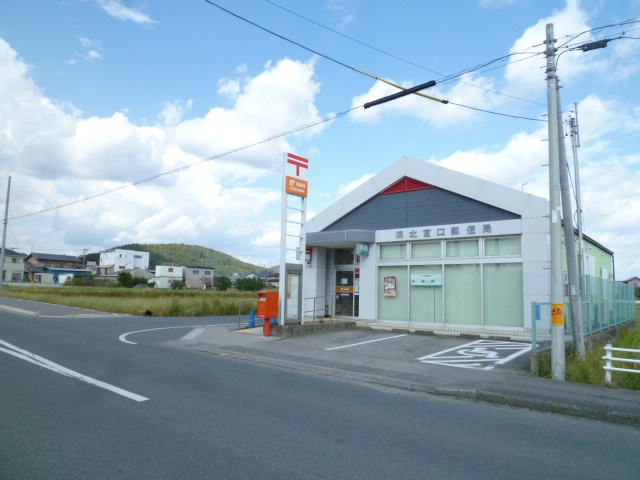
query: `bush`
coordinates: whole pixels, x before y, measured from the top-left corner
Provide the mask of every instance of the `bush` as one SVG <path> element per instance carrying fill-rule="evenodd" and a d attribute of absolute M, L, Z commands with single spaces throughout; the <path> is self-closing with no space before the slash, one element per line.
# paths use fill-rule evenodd
<path fill-rule="evenodd" d="M 216 290 L 221 291 L 225 291 L 232 287 L 232 282 L 230 278 L 223 276 L 219 276 L 214 278 L 214 286 Z"/>
<path fill-rule="evenodd" d="M 132 288 L 137 285 L 149 285 L 149 280 L 143 277 L 138 276 L 134 277 L 131 273 L 126 271 L 118 272 L 118 285 L 122 287 L 128 288 Z"/>
<path fill-rule="evenodd" d="M 134 286 L 133 281 L 133 277 L 131 273 L 129 272 L 124 271 L 118 273 L 118 284 L 122 287 L 130 288 Z"/>
<path fill-rule="evenodd" d="M 174 290 L 183 290 L 185 287 L 186 286 L 184 281 L 178 280 L 172 280 L 170 283 L 170 288 Z"/>
<path fill-rule="evenodd" d="M 245 291 L 257 291 L 262 289 L 266 286 L 265 282 L 257 278 L 245 278 L 243 279 L 239 279 L 235 281 L 235 286 L 238 290 Z"/>

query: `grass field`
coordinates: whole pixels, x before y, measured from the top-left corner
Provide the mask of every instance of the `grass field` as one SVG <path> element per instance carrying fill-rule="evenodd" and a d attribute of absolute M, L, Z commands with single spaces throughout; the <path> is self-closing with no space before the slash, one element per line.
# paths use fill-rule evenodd
<path fill-rule="evenodd" d="M 225 292 L 194 290 L 139 289 L 123 288 L 77 287 L 38 287 L 37 291 L 32 287 L 20 287 L 4 286 L 0 296 L 97 310 L 102 312 L 138 315 L 145 311 L 153 312 L 153 316 L 209 316 L 247 314 L 257 307 L 257 293 L 231 290 Z"/>

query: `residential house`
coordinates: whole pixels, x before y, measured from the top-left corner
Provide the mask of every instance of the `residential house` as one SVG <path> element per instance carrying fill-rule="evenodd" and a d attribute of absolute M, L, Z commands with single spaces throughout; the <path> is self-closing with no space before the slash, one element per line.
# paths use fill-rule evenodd
<path fill-rule="evenodd" d="M 153 280 L 156 284 L 156 288 L 171 288 L 171 283 L 174 281 L 183 281 L 183 266 L 170 266 L 156 265 L 155 276 Z"/>
<path fill-rule="evenodd" d="M 37 283 L 47 284 L 52 285 L 54 284 L 54 275 L 50 272 L 46 272 L 44 268 L 39 267 L 34 264 L 30 262 L 25 261 L 23 265 L 24 265 L 24 274 L 27 280 Z"/>
<path fill-rule="evenodd" d="M 82 260 L 79 258 L 74 256 L 39 253 L 32 253 L 24 259 L 25 263 L 29 263 L 38 268 L 82 268 Z"/>
<path fill-rule="evenodd" d="M 100 252 L 100 258 L 98 270 L 100 274 L 106 274 L 126 270 L 140 269 L 145 270 L 149 270 L 149 252 L 145 252 L 121 249 L 111 249 Z"/>
<path fill-rule="evenodd" d="M 623 283 L 634 286 L 636 289 L 640 288 L 640 278 L 636 276 L 637 277 L 632 277 L 622 282 Z"/>
<path fill-rule="evenodd" d="M 215 268 L 211 266 L 201 265 L 189 265 L 183 264 L 183 278 L 187 288 L 194 288 L 198 289 L 213 288 Z"/>
<path fill-rule="evenodd" d="M 24 276 L 24 260 L 27 255 L 5 248 L 5 255 L 4 264 L 2 267 L 2 275 L 0 279 L 5 282 L 21 282 Z"/>
<path fill-rule="evenodd" d="M 60 280 L 62 274 L 62 281 L 59 283 L 64 283 L 64 280 L 70 276 L 87 276 L 91 275 L 91 271 L 82 269 L 82 260 L 75 256 L 40 253 L 33 252 L 24 259 L 24 269 L 28 278 L 35 282 L 45 284 L 57 284 Z"/>

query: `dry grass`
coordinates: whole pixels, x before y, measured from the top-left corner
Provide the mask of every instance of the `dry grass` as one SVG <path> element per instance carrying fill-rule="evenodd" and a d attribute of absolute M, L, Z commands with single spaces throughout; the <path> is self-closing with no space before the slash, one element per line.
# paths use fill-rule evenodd
<path fill-rule="evenodd" d="M 82 287 L 38 287 L 37 292 L 31 287 L 19 287 L 5 286 L 0 294 L 1 296 L 96 310 L 104 312 L 138 315 L 145 311 L 152 311 L 154 316 L 204 316 L 233 315 L 246 314 L 257 307 L 257 294 L 253 292 L 240 292 L 233 290 L 224 292 L 192 290 L 176 290 Z"/>

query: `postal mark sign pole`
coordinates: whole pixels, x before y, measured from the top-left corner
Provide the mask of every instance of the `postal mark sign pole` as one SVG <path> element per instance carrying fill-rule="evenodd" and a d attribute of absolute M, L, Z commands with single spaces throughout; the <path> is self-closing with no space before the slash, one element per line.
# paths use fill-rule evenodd
<path fill-rule="evenodd" d="M 282 196 L 281 233 L 281 242 L 279 276 L 279 324 L 284 326 L 287 315 L 287 263 L 295 263 L 302 264 L 303 260 L 302 251 L 304 244 L 304 238 L 307 204 L 309 160 L 300 156 L 288 152 L 284 157 Z"/>

